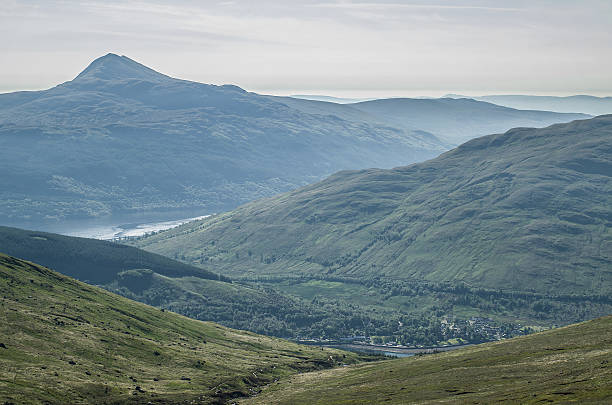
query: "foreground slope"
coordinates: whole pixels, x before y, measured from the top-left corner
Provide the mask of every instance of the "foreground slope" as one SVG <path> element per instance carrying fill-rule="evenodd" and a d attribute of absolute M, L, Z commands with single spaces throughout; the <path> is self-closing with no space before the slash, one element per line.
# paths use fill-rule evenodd
<path fill-rule="evenodd" d="M 293 192 L 245 205 L 234 211 L 182 226 L 138 241 L 140 247 L 169 256 L 180 255 L 188 262 L 234 276 L 284 275 L 345 276 L 363 279 L 383 276 L 399 279 L 413 279 L 439 282 L 466 283 L 471 286 L 538 293 L 608 295 L 612 292 L 612 120 L 611 115 L 538 129 L 518 129 L 473 140 L 428 162 L 389 170 L 368 170 L 337 173 L 324 181 Z"/>
<path fill-rule="evenodd" d="M 551 402 L 560 403 L 611 403 L 612 394 L 612 317 L 607 317 L 524 337 L 493 343 L 484 344 L 460 350 L 433 355 L 304 374 L 270 385 L 260 396 L 240 403 L 249 404 L 368 404 L 375 403 L 396 404 L 419 403 L 519 403 L 523 404 Z"/>
<path fill-rule="evenodd" d="M 298 371 L 308 371 L 355 360 L 356 355 L 330 350 L 316 349 L 254 334 L 225 328 L 215 324 L 200 322 L 134 302 L 69 278 L 32 263 L 0 254 L 0 401 L 7 403 L 93 404 L 118 403 L 225 403 L 228 399 L 251 394 L 257 390 L 257 386 Z"/>

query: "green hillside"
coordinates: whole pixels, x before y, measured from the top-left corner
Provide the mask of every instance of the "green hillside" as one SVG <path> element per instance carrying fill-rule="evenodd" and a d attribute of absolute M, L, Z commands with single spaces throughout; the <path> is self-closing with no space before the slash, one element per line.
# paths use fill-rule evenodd
<path fill-rule="evenodd" d="M 353 362 L 358 359 L 356 355 L 328 349 L 313 348 L 199 321 L 137 303 L 64 276 L 35 264 L 0 254 L 0 399 L 2 403 L 88 404 L 119 403 L 226 403 L 229 399 L 253 394 L 262 385 L 293 373 L 315 370 Z"/>
<path fill-rule="evenodd" d="M 165 276 L 176 277 L 194 276 L 201 278 L 228 281 L 225 277 L 163 256 L 132 247 L 112 242 L 85 238 L 70 237 L 52 233 L 25 230 L 0 226 L 0 251 L 10 255 L 32 261 L 54 269 L 64 274 L 90 283 L 103 284 L 111 282 L 118 278 L 118 273 L 132 269 L 148 269 Z"/>
<path fill-rule="evenodd" d="M 246 404 L 314 404 L 337 405 L 382 403 L 386 404 L 481 403 L 518 403 L 523 404 L 556 403 L 604 404 L 612 401 L 612 316 L 537 334 L 445 353 L 297 375 L 270 385 L 258 397 L 239 402 Z"/>
<path fill-rule="evenodd" d="M 612 115 L 538 129 L 519 128 L 473 140 L 428 162 L 389 170 L 342 171 L 322 182 L 273 198 L 250 203 L 231 212 L 182 226 L 135 242 L 139 247 L 234 277 L 291 277 L 300 276 L 368 279 L 383 277 L 398 280 L 417 280 L 499 290 L 551 294 L 590 295 L 610 296 L 612 290 Z"/>

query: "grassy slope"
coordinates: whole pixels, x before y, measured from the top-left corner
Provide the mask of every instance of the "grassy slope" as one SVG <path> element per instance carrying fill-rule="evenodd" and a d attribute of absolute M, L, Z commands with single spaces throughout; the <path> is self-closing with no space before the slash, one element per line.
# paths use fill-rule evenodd
<path fill-rule="evenodd" d="M 57 270 L 66 275 L 85 281 L 98 284 L 108 283 L 116 279 L 118 273 L 126 270 L 147 268 L 163 275 L 175 277 L 194 276 L 207 279 L 218 280 L 220 275 L 155 254 L 131 247 L 111 242 L 92 239 L 63 236 L 63 235 L 0 226 L 0 248 L 3 253 L 29 260 Z"/>
<path fill-rule="evenodd" d="M 305 347 L 281 340 L 226 328 L 210 323 L 200 322 L 134 302 L 69 278 L 37 265 L 0 254 L 0 342 L 5 346 L 0 348 L 0 400 L 9 403 L 148 403 L 176 403 L 194 400 L 198 403 L 222 402 L 233 396 L 248 395 L 259 385 L 292 373 L 317 369 L 355 360 L 355 355 L 331 350 Z"/>
<path fill-rule="evenodd" d="M 243 402 L 247 404 L 363 404 L 376 403 L 395 404 L 418 403 L 541 403 L 545 402 L 580 403 L 610 403 L 612 395 L 612 318 L 611 316 L 541 333 L 439 354 L 298 375 L 271 385 L 258 397 Z"/>
<path fill-rule="evenodd" d="M 140 247 L 172 257 L 184 256 L 188 262 L 232 276 L 283 275 L 301 274 L 370 277 L 381 275 L 399 278 L 457 282 L 462 281 L 476 287 L 499 288 L 547 293 L 608 294 L 612 285 L 612 126 L 612 116 L 601 116 L 594 119 L 555 125 L 542 129 L 518 129 L 473 140 L 428 162 L 390 170 L 369 170 L 339 173 L 322 182 L 277 197 L 248 204 L 234 211 L 180 227 L 136 242 Z"/>

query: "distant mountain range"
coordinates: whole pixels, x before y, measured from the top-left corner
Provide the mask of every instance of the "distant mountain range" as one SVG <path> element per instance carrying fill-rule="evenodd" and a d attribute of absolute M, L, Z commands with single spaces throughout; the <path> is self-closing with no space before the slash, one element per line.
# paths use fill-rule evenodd
<path fill-rule="evenodd" d="M 450 94 L 444 97 L 453 98 L 470 98 L 476 100 L 483 101 L 513 108 L 528 110 L 539 110 L 561 112 L 567 113 L 571 112 L 578 113 L 584 113 L 592 115 L 597 115 L 612 114 L 612 97 L 598 97 L 587 95 L 578 95 L 562 97 L 554 96 L 512 95 L 490 95 L 473 97 L 453 94 Z"/>
<path fill-rule="evenodd" d="M 517 125 L 542 125 L 574 119 L 576 115 L 524 112 L 472 102 L 473 109 L 461 107 L 462 120 L 456 119 L 453 106 L 470 104 L 462 99 L 429 106 L 425 119 L 410 118 L 402 101 L 371 102 L 360 107 L 282 97 L 261 96 L 231 85 L 215 86 L 175 79 L 152 70 L 124 56 L 109 54 L 94 61 L 73 80 L 44 91 L 19 92 L 0 95 L 0 212 L 0 223 L 43 230 L 66 220 L 121 217 L 125 222 L 136 216 L 146 223 L 146 215 L 174 212 L 178 218 L 223 211 L 255 199 L 269 196 L 317 181 L 339 170 L 373 167 L 389 168 L 431 158 L 448 149 L 459 131 L 462 137 L 480 135 L 484 131 L 502 131 Z M 387 103 L 400 103 L 396 110 L 387 107 Z M 439 133 L 430 133 L 424 123 Z M 471 130 L 458 129 L 464 125 Z"/>
<path fill-rule="evenodd" d="M 422 280 L 466 285 L 472 287 L 547 294 L 581 294 L 610 296 L 612 288 L 612 115 L 537 129 L 513 129 L 503 134 L 487 136 L 472 140 L 430 161 L 389 170 L 374 169 L 340 172 L 319 183 L 285 194 L 245 205 L 234 211 L 185 225 L 141 240 L 137 246 L 165 255 L 181 254 L 191 263 L 235 276 L 319 276 L 353 277 L 360 280 L 387 277 L 399 280 Z"/>

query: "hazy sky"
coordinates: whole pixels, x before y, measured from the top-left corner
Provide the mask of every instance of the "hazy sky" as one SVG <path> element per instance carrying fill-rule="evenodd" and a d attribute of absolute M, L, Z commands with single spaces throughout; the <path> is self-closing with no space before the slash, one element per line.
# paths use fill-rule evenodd
<path fill-rule="evenodd" d="M 307 0 L 199 1 L 192 0 L 156 1 L 104 1 L 0 0 L 0 92 L 47 88 L 73 78 L 95 58 L 111 52 L 125 55 L 171 76 L 214 84 L 231 83 L 253 91 L 278 94 L 319 93 L 341 96 L 439 95 L 452 92 L 476 95 L 487 93 L 580 94 L 612 95 L 612 0 L 486 1 L 467 0 L 399 1 L 354 0 L 338 1 Z"/>

